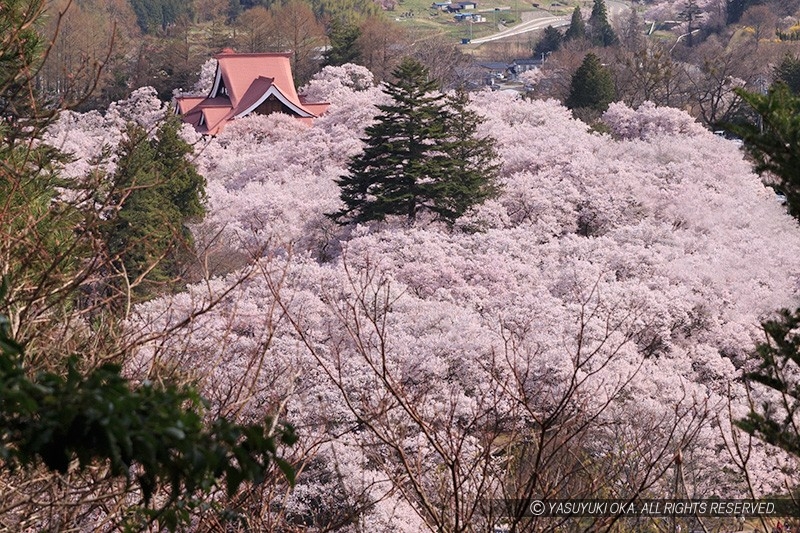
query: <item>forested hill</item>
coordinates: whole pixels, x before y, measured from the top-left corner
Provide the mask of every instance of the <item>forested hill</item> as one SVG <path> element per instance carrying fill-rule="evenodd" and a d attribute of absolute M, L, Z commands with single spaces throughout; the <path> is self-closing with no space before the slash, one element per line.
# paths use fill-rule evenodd
<path fill-rule="evenodd" d="M 478 92 L 469 106 L 486 119 L 478 132 L 498 140 L 501 193 L 449 226 L 423 217 L 411 228 L 403 218 L 341 228 L 326 216 L 341 207 L 337 182 L 361 147 L 365 129 L 387 98 L 362 67 L 328 67 L 309 86 L 308 93 L 331 102 L 331 110 L 310 128 L 282 114 L 238 120 L 213 139 L 195 139 L 199 170 L 207 178 L 208 214 L 192 228 L 207 280 L 132 308 L 127 327 L 138 337 L 155 337 L 125 364 L 132 376 L 159 367 L 195 378 L 215 411 L 246 420 L 275 410 L 298 428 L 300 440 L 288 453 L 300 472 L 295 490 L 285 493 L 279 478 L 249 499 L 260 511 L 247 519 L 257 529 L 301 521 L 311 530 L 347 530 L 342 521 L 356 520 L 370 531 L 458 530 L 457 522 L 482 530 L 496 520 L 483 503 L 490 497 L 527 497 L 540 491 L 587 498 L 607 493 L 661 497 L 673 494 L 676 452 L 682 454 L 683 490 L 696 496 L 742 495 L 747 488 L 727 445 L 733 433 L 730 416 L 743 417 L 748 403 L 740 372 L 753 364 L 752 350 L 763 334 L 758 322 L 780 308 L 798 305 L 799 227 L 754 173 L 737 144 L 710 133 L 682 111 L 645 105 L 636 110 L 615 103 L 604 116 L 605 134 L 594 133 L 555 101 L 528 101 L 507 93 Z M 113 115 L 63 113 L 47 140 L 87 162 L 121 123 Z M 754 443 L 747 468 L 750 482 L 762 495 L 778 489 L 794 472 L 779 473 L 773 451 Z M 150 129 L 162 108 L 152 92 L 142 91 L 116 108 Z M 756 389 L 752 397 L 758 404 L 766 393 Z M 179 336 L 165 334 L 183 323 Z"/>

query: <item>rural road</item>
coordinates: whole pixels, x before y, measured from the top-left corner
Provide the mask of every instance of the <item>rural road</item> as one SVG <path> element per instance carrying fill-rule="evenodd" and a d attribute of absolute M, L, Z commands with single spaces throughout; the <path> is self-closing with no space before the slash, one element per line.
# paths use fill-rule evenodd
<path fill-rule="evenodd" d="M 487 37 L 471 40 L 470 44 L 480 44 L 510 37 L 529 32 L 543 29 L 551 25 L 555 27 L 568 25 L 570 21 L 570 17 L 545 16 L 547 17 L 538 18 L 524 22 L 495 34 Z"/>
<path fill-rule="evenodd" d="M 501 31 L 490 36 L 471 40 L 470 44 L 479 44 L 499 40 L 534 31 L 541 30 L 549 26 L 557 27 L 569 25 L 571 16 L 552 16 L 546 15 L 519 24 Z M 606 3 L 608 11 L 608 16 L 611 21 L 622 16 L 630 9 L 627 3 L 617 1 L 610 1 Z M 583 13 L 585 17 L 589 13 Z"/>

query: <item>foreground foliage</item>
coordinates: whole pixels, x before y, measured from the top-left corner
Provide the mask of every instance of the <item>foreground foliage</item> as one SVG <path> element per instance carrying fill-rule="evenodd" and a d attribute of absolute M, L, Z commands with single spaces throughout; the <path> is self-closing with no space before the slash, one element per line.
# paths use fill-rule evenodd
<path fill-rule="evenodd" d="M 777 394 L 762 403 L 752 406 L 752 411 L 738 424 L 747 432 L 757 434 L 766 441 L 783 449 L 800 458 L 800 431 L 798 431 L 798 422 L 800 411 L 800 382 L 797 378 L 797 372 L 800 367 L 800 338 L 797 333 L 800 322 L 800 310 L 792 313 L 784 309 L 776 319 L 766 321 L 762 324 L 767 340 L 758 346 L 759 367 L 745 376 L 753 382 L 766 386 Z"/>
<path fill-rule="evenodd" d="M 756 171 L 767 172 L 777 180 L 776 186 L 785 194 L 790 212 L 795 218 L 800 218 L 800 150 L 798 146 L 800 142 L 800 96 L 794 95 L 786 84 L 778 84 L 765 95 L 743 91 L 739 91 L 740 96 L 757 113 L 758 123 L 733 126 L 730 129 L 742 138 L 748 151 L 756 160 Z"/>
<path fill-rule="evenodd" d="M 209 405 L 191 385 L 166 379 L 158 368 L 131 379 L 123 376 L 123 366 L 134 354 L 138 340 L 110 310 L 129 309 L 144 281 L 181 281 L 182 259 L 175 249 L 190 242 L 185 223 L 203 215 L 203 179 L 186 157 L 192 148 L 179 136 L 179 124 L 174 118 L 160 124 L 152 141 L 144 130 L 131 127 L 120 150 L 113 179 L 101 169 L 111 152 L 107 130 L 103 132 L 103 146 L 92 156 L 91 171 L 69 175 L 63 171 L 71 156 L 41 140 L 66 102 L 45 102 L 37 93 L 35 79 L 44 52 L 35 29 L 44 9 L 41 0 L 5 3 L 0 10 L 0 279 L 0 517 L 0 527 L 9 530 L 117 529 L 144 530 L 154 527 L 173 530 L 189 525 L 197 508 L 225 514 L 216 501 L 281 475 L 293 484 L 294 471 L 278 451 L 297 440 L 291 428 L 264 414 L 240 423 L 208 409 Z M 149 288 L 146 296 L 154 296 L 158 289 Z"/>
<path fill-rule="evenodd" d="M 107 463 L 112 475 L 135 481 L 146 507 L 162 487 L 169 487 L 169 498 L 154 509 L 143 509 L 141 513 L 174 532 L 179 523 L 188 523 L 190 505 L 198 494 L 211 493 L 221 481 L 229 495 L 234 494 L 243 482 L 261 483 L 275 462 L 293 484 L 294 474 L 291 466 L 278 456 L 278 445 L 292 445 L 297 440 L 291 426 L 276 427 L 270 418 L 257 425 L 238 425 L 219 417 L 206 424 L 202 415 L 205 403 L 194 389 L 146 382 L 135 386 L 121 376 L 119 365 L 105 364 L 84 375 L 78 370 L 79 358 L 68 358 L 65 375 L 43 372 L 29 379 L 22 362 L 24 348 L 10 338 L 7 319 L 0 316 L 0 466 L 7 469 L 34 468 L 41 462 L 46 468 L 65 474 L 71 469 L 82 470 L 97 463 Z"/>
<path fill-rule="evenodd" d="M 766 340 L 758 344 L 755 355 L 759 365 L 757 369 L 746 373 L 745 377 L 751 383 L 761 385 L 757 400 L 751 399 L 750 412 L 737 423 L 744 431 L 784 450 L 796 458 L 800 458 L 800 381 L 797 376 L 800 369 L 800 338 L 797 331 L 800 326 L 800 307 L 793 312 L 787 309 L 779 311 L 778 316 L 761 323 Z M 742 136 L 746 149 L 755 160 L 757 172 L 765 173 L 785 195 L 789 213 L 800 220 L 800 114 L 800 97 L 785 83 L 779 82 L 765 95 L 739 91 L 740 96 L 757 114 L 757 123 L 730 127 L 733 131 Z M 794 491 L 800 484 L 792 483 L 788 488 Z"/>

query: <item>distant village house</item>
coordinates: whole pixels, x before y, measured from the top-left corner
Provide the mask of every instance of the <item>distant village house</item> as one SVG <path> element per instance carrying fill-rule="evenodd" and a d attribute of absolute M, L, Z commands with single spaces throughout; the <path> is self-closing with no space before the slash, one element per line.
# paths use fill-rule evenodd
<path fill-rule="evenodd" d="M 175 98 L 177 110 L 185 122 L 192 124 L 200 134 L 217 135 L 230 121 L 248 116 L 253 113 L 258 114 L 284 113 L 308 122 L 325 112 L 330 104 L 308 102 L 296 92 L 291 70 L 290 53 L 236 53 L 232 50 L 227 49 L 214 57 L 218 62 L 213 86 L 208 96 L 183 96 Z"/>
<path fill-rule="evenodd" d="M 450 13 L 459 13 L 463 10 L 475 10 L 477 7 L 477 2 L 466 0 L 454 3 L 452 0 L 443 0 L 432 3 L 431 8 Z"/>
<path fill-rule="evenodd" d="M 457 3 L 451 4 L 443 8 L 447 11 L 451 13 L 458 13 L 464 10 L 473 10 L 477 8 L 477 3 L 470 1 L 463 1 Z"/>

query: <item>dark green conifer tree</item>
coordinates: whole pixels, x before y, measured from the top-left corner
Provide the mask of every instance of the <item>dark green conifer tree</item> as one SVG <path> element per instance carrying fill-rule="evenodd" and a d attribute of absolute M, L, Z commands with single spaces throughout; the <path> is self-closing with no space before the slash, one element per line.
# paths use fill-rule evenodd
<path fill-rule="evenodd" d="M 787 53 L 779 65 L 775 67 L 774 74 L 776 83 L 784 83 L 794 95 L 800 95 L 800 57 Z"/>
<path fill-rule="evenodd" d="M 0 258 L 0 282 L 10 287 L 0 295 L 0 313 L 8 318 L 13 334 L 22 342 L 28 342 L 42 330 L 59 323 L 61 307 L 71 305 L 69 294 L 91 270 L 93 237 L 86 228 L 91 226 L 92 213 L 81 212 L 83 196 L 77 180 L 67 181 L 59 175 L 60 165 L 69 158 L 41 141 L 43 133 L 56 117 L 58 102 L 41 100 L 36 90 L 36 74 L 41 64 L 44 42 L 36 30 L 44 9 L 44 1 L 10 0 L 0 5 Z M 72 202 L 64 201 L 60 196 L 80 199 Z M 61 194 L 67 189 L 73 189 L 69 194 Z"/>
<path fill-rule="evenodd" d="M 499 171 L 499 166 L 495 149 L 496 142 L 494 138 L 487 136 L 477 136 L 477 129 L 484 119 L 468 108 L 469 99 L 466 92 L 460 91 L 453 97 L 448 99 L 447 120 L 446 130 L 449 136 L 449 141 L 444 148 L 449 160 L 448 177 L 436 190 L 436 211 L 443 220 L 452 222 L 473 206 L 497 195 L 499 191 L 495 179 Z"/>
<path fill-rule="evenodd" d="M 161 30 L 165 30 L 171 25 L 178 21 L 179 17 L 191 17 L 191 3 L 178 0 L 131 0 L 130 3 L 136 15 L 138 24 L 144 33 L 153 33 Z"/>
<path fill-rule="evenodd" d="M 601 63 L 599 58 L 594 53 L 588 53 L 572 78 L 570 93 L 564 105 L 573 110 L 589 109 L 598 112 L 605 111 L 610 103 L 614 101 L 616 94 L 613 80 L 610 73 Z"/>
<path fill-rule="evenodd" d="M 328 36 L 330 43 L 330 49 L 324 53 L 324 65 L 339 66 L 348 63 L 355 62 L 359 55 L 357 41 L 361 34 L 360 28 L 355 23 L 339 18 L 331 20 Z"/>
<path fill-rule="evenodd" d="M 797 422 L 800 411 L 800 382 L 797 371 L 800 360 L 800 308 L 793 311 L 782 309 L 777 317 L 763 322 L 765 341 L 757 345 L 753 360 L 759 363 L 758 367 L 744 375 L 750 387 L 756 384 L 770 391 L 761 397 L 772 399 L 762 403 L 751 403 L 748 417 L 737 421 L 737 425 L 743 430 L 785 450 L 796 458 L 800 458 L 800 433 Z M 746 149 L 755 160 L 757 172 L 769 172 L 778 179 L 778 185 L 786 197 L 790 214 L 800 221 L 800 97 L 785 84 L 778 82 L 766 94 L 752 93 L 737 89 L 738 94 L 759 116 L 758 122 L 744 125 L 729 125 L 728 129 L 742 138 Z M 793 501 L 794 508 L 789 509 L 789 516 L 797 513 L 797 502 Z"/>
<path fill-rule="evenodd" d="M 385 91 L 392 99 L 391 103 L 378 106 L 380 113 L 375 124 L 366 129 L 365 150 L 351 160 L 348 174 L 338 180 L 344 207 L 330 216 L 340 223 L 378 221 L 392 215 L 404 216 L 411 226 L 420 211 L 429 211 L 439 219 L 452 223 L 471 206 L 481 202 L 494 191 L 493 145 L 489 139 L 477 139 L 474 131 L 480 119 L 463 105 L 463 98 L 450 103 L 437 90 L 437 84 L 429 78 L 427 69 L 414 59 L 406 58 L 393 73 L 396 81 L 387 85 Z"/>
<path fill-rule="evenodd" d="M 729 24 L 733 24 L 737 23 L 748 8 L 755 3 L 755 0 L 727 0 L 726 13 L 727 14 L 726 21 Z"/>
<path fill-rule="evenodd" d="M 737 425 L 748 433 L 757 435 L 765 441 L 783 449 L 796 457 L 800 457 L 800 433 L 796 424 L 800 409 L 800 382 L 795 371 L 800 363 L 800 338 L 796 333 L 800 324 L 800 308 L 793 313 L 783 309 L 777 318 L 765 321 L 761 324 L 767 341 L 758 344 L 755 355 L 760 364 L 757 369 L 747 373 L 745 377 L 752 383 L 759 383 L 775 392 L 781 398 L 777 402 L 760 405 L 751 405 L 751 411 L 745 419 L 738 421 Z"/>
<path fill-rule="evenodd" d="M 586 38 L 586 26 L 581 13 L 580 6 L 576 6 L 573 12 L 570 25 L 564 36 L 564 41 L 579 40 Z"/>
<path fill-rule="evenodd" d="M 136 125 L 130 124 L 118 151 L 119 157 L 114 182 L 114 204 L 122 206 L 116 216 L 110 219 L 104 230 L 109 256 L 120 272 L 117 288 L 138 297 L 149 297 L 159 291 L 170 288 L 179 281 L 192 256 L 192 238 L 185 224 L 204 215 L 205 182 L 187 158 L 192 148 L 178 136 L 179 120 L 174 116 L 168 118 L 160 127 L 154 139 L 148 139 L 146 130 Z"/>
<path fill-rule="evenodd" d="M 607 9 L 604 0 L 595 0 L 589 22 L 591 39 L 594 45 L 603 47 L 612 46 L 618 44 L 618 38 L 608 20 Z"/>
<path fill-rule="evenodd" d="M 233 24 L 237 19 L 244 9 L 240 1 L 241 0 L 229 0 L 228 6 L 226 12 L 226 22 L 229 24 Z"/>
<path fill-rule="evenodd" d="M 772 173 L 779 181 L 778 186 L 786 196 L 790 213 L 800 220 L 800 96 L 794 95 L 785 84 L 778 83 L 765 95 L 738 90 L 738 94 L 758 114 L 759 122 L 741 125 L 730 125 L 729 129 L 743 139 L 746 150 L 752 155 L 756 162 L 756 171 Z"/>
<path fill-rule="evenodd" d="M 537 43 L 534 49 L 534 57 L 537 58 L 545 54 L 559 50 L 564 39 L 560 31 L 552 26 L 548 26 L 544 31 L 541 39 Z"/>

